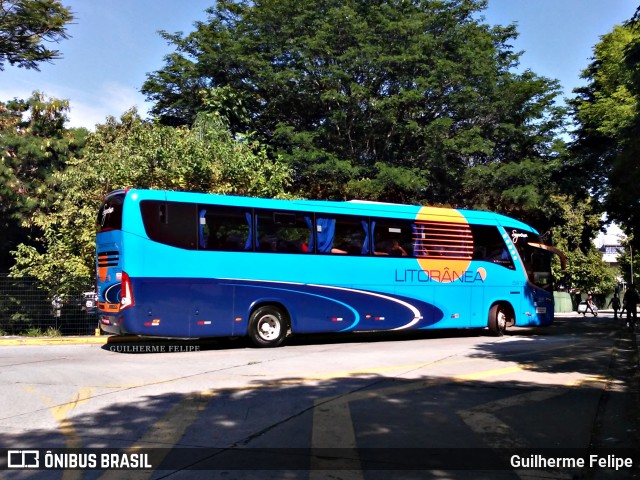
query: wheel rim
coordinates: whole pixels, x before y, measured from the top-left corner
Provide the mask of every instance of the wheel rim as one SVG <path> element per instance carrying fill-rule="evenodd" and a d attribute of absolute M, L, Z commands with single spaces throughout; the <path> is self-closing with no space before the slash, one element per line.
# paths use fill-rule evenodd
<path fill-rule="evenodd" d="M 279 336 L 281 328 L 280 321 L 276 316 L 269 314 L 270 315 L 265 315 L 259 319 L 257 326 L 257 332 L 260 337 L 267 341 L 276 339 Z"/>
<path fill-rule="evenodd" d="M 496 317 L 497 323 L 497 327 L 499 331 L 503 331 L 506 330 L 507 321 L 507 317 L 505 313 L 501 308 L 497 313 L 497 319 Z"/>

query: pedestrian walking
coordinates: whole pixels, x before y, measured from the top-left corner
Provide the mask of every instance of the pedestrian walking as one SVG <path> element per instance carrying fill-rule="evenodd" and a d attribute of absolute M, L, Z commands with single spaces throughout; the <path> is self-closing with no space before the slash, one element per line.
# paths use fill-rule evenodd
<path fill-rule="evenodd" d="M 598 312 L 594 302 L 592 293 L 588 293 L 588 296 L 586 301 L 587 305 L 587 306 L 586 310 L 591 310 L 592 315 L 597 316 Z M 585 312 L 586 315 L 586 311 Z"/>
<path fill-rule="evenodd" d="M 620 309 L 621 305 L 620 299 L 618 294 L 619 293 L 615 292 L 608 306 L 612 307 L 614 311 L 614 319 L 618 319 L 618 310 Z"/>
<path fill-rule="evenodd" d="M 639 301 L 639 297 L 634 284 L 630 284 L 627 290 L 624 295 L 623 299 L 625 306 L 627 310 L 627 327 L 631 330 L 633 330 L 637 321 L 637 305 Z"/>

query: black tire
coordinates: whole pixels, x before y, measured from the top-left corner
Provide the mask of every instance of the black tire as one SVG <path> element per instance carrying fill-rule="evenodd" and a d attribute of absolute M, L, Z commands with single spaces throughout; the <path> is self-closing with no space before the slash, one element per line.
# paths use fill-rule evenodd
<path fill-rule="evenodd" d="M 248 330 L 248 336 L 256 347 L 276 347 L 282 344 L 287 335 L 288 325 L 287 318 L 285 314 L 279 307 L 271 305 L 266 305 L 258 308 L 253 312 L 250 318 Z"/>
<path fill-rule="evenodd" d="M 509 311 L 504 304 L 496 304 L 491 307 L 489 314 L 488 323 L 488 327 L 491 332 L 496 336 L 503 336 L 506 330 L 507 324 L 509 321 Z"/>

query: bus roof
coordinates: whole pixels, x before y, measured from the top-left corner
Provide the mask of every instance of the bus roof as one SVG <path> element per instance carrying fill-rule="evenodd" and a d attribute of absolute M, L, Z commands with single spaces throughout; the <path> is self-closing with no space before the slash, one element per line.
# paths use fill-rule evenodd
<path fill-rule="evenodd" d="M 162 200 L 180 202 L 189 202 L 203 204 L 221 204 L 232 206 L 283 210 L 293 210 L 307 212 L 322 212 L 330 214 L 342 214 L 396 218 L 414 220 L 423 207 L 419 205 L 408 205 L 357 200 L 345 201 L 310 200 L 300 199 L 288 200 L 189 192 L 175 191 L 131 189 L 120 191 L 130 198 L 140 200 Z M 520 221 L 507 216 L 491 212 L 476 210 L 463 210 L 441 207 L 429 207 L 430 214 L 435 214 L 440 221 L 446 221 L 449 217 L 453 222 L 462 215 L 469 224 L 496 224 L 538 233 L 534 228 Z"/>

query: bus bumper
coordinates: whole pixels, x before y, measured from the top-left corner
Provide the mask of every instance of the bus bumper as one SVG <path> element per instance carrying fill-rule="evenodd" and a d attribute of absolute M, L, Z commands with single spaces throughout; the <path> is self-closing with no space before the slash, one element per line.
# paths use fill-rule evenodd
<path fill-rule="evenodd" d="M 99 315 L 99 325 L 102 331 L 110 334 L 121 335 L 127 332 L 122 328 L 121 323 L 122 319 L 114 316 L 106 315 Z"/>
<path fill-rule="evenodd" d="M 521 322 L 516 322 L 517 325 L 522 326 L 548 326 L 552 324 L 554 319 L 553 308 L 536 307 L 538 308 L 525 311 L 521 317 L 523 321 Z"/>

